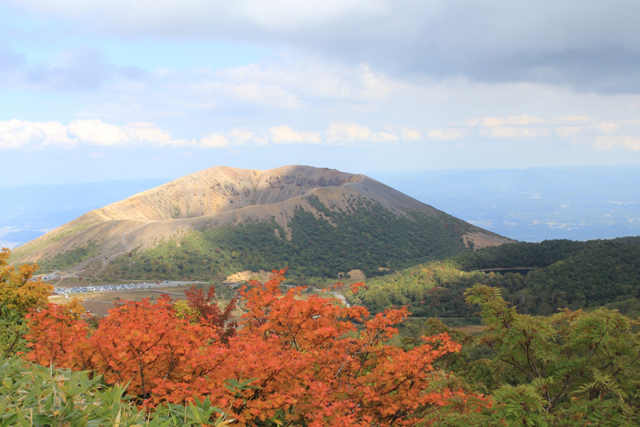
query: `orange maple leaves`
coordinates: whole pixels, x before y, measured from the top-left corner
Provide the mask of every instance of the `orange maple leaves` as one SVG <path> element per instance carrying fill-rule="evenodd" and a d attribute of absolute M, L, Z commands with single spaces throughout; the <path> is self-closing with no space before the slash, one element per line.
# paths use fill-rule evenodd
<path fill-rule="evenodd" d="M 36 264 L 24 264 L 16 268 L 9 265 L 10 250 L 7 247 L 0 249 L 0 304 L 4 304 L 8 308 L 17 310 L 18 312 L 25 313 L 31 308 L 41 308 L 47 305 L 49 295 L 53 290 L 52 286 L 44 283 L 39 279 L 36 280 L 32 277 L 38 267 Z"/>
<path fill-rule="evenodd" d="M 240 422 L 251 425 L 257 420 L 275 419 L 312 426 L 414 425 L 425 420 L 430 408 L 449 404 L 453 400 L 478 402 L 478 398 L 460 390 L 437 386 L 437 373 L 432 364 L 442 355 L 459 351 L 460 345 L 451 341 L 447 334 L 424 338 L 422 344 L 407 351 L 385 343 L 397 333 L 394 326 L 403 321 L 409 313 L 406 308 L 391 309 L 372 317 L 364 307 L 345 307 L 318 296 L 300 298 L 301 288 L 292 288 L 283 293 L 279 285 L 284 279 L 284 271 L 277 271 L 266 284 L 254 282 L 240 292 L 245 310 L 235 334 L 206 315 L 197 319 L 183 318 L 177 315 L 168 297 L 156 301 L 128 302 L 111 310 L 92 335 L 82 319 L 75 318 L 58 305 L 30 315 L 31 331 L 28 337 L 34 350 L 27 357 L 38 362 L 76 369 L 91 369 L 103 375 L 108 382 L 130 383 L 129 390 L 151 405 L 165 401 L 179 403 L 207 396 Z M 252 388 L 236 389 L 227 383 L 228 379 L 251 380 Z M 474 405 L 464 404 L 462 410 L 468 410 Z M 225 312 L 212 310 L 217 316 Z"/>

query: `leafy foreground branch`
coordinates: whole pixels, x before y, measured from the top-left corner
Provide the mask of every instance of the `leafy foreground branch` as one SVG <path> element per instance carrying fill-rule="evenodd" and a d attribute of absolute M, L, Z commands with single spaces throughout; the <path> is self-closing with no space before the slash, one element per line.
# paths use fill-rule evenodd
<path fill-rule="evenodd" d="M 467 291 L 467 303 L 480 305 L 486 329 L 481 337 L 481 343 L 487 346 L 494 356 L 489 363 L 491 373 L 502 372 L 498 387 L 492 391 L 496 405 L 492 420 L 515 426 L 635 426 L 639 424 L 640 403 L 640 377 L 638 370 L 640 355 L 640 339 L 639 324 L 615 311 L 602 309 L 586 312 L 582 310 L 573 311 L 566 309 L 548 317 L 520 314 L 501 297 L 499 289 L 476 285 Z"/>
<path fill-rule="evenodd" d="M 53 290 L 52 286 L 46 284 L 39 280 L 32 280 L 33 273 L 37 270 L 38 265 L 23 265 L 18 268 L 8 265 L 8 260 L 10 256 L 10 250 L 3 247 L 0 251 L 0 358 L 4 358 L 26 350 L 25 343 L 23 337 L 27 330 L 25 315 L 29 310 L 37 310 L 46 307 L 48 303 L 48 297 Z"/>
<path fill-rule="evenodd" d="M 125 387 L 120 385 L 107 387 L 100 376 L 91 376 L 84 372 L 75 372 L 68 370 L 49 368 L 39 365 L 28 363 L 16 357 L 0 360 L 0 426 L 72 426 L 76 427 L 95 426 L 138 426 L 153 427 L 213 425 L 222 427 L 234 421 L 226 418 L 222 411 L 212 406 L 210 400 L 196 401 L 185 406 L 167 404 L 159 406 L 150 412 L 137 408 L 125 398 Z"/>

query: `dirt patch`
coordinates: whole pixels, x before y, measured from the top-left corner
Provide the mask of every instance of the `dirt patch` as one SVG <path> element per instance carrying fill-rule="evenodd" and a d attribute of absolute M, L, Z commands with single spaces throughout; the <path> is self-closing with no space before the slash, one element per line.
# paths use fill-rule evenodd
<path fill-rule="evenodd" d="M 357 281 L 362 281 L 366 280 L 366 276 L 361 270 L 355 269 L 348 272 L 347 275 L 349 279 Z"/>
<path fill-rule="evenodd" d="M 260 272 L 254 272 L 247 270 L 246 271 L 238 272 L 233 274 L 229 276 L 224 280 L 227 282 L 231 282 L 235 283 L 240 282 L 246 282 L 252 280 L 257 280 L 261 282 L 264 282 L 270 279 L 273 273 L 263 270 L 258 271 Z"/>
<path fill-rule="evenodd" d="M 464 243 L 467 248 L 471 248 L 472 247 L 474 251 L 480 249 L 487 247 L 498 246 L 507 243 L 515 243 L 515 240 L 504 237 L 497 235 L 479 232 L 478 232 L 464 234 L 462 237 Z"/>

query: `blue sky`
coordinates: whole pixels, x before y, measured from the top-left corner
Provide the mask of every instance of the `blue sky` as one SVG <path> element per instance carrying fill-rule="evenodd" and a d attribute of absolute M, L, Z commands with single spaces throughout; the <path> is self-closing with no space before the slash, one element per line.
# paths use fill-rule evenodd
<path fill-rule="evenodd" d="M 83 182 L 139 178 L 174 178 L 215 165 L 265 169 L 293 163 L 336 168 L 355 173 L 418 171 L 439 169 L 640 164 L 640 28 L 636 24 L 640 3 L 627 0 L 600 2 L 573 1 L 553 2 L 402 0 L 235 0 L 78 1 L 6 0 L 0 3 L 0 164 L 4 172 L 1 186 Z"/>

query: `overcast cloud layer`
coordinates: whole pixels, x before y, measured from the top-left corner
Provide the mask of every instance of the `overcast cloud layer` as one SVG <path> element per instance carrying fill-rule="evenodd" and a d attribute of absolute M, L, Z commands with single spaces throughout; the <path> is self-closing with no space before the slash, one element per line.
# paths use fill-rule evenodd
<path fill-rule="evenodd" d="M 161 175 L 151 162 L 173 160 L 180 172 L 225 162 L 238 167 L 266 168 L 296 162 L 361 171 L 421 169 L 436 167 L 524 167 L 566 164 L 640 164 L 640 26 L 636 25 L 640 10 L 638 1 L 516 2 L 512 1 L 258 0 L 217 1 L 207 0 L 70 1 L 18 0 L 0 4 L 0 152 L 16 185 L 21 183 L 16 165 L 27 158 L 36 167 L 70 165 L 68 158 L 83 158 L 131 178 L 130 168 L 119 169 L 122 157 L 136 158 L 149 177 L 172 177 L 172 171 Z M 81 168 L 65 168 L 58 180 L 82 181 Z"/>
<path fill-rule="evenodd" d="M 119 38 L 151 37 L 184 39 L 202 38 L 211 40 L 224 39 L 273 44 L 311 52 L 355 64 L 363 62 L 394 74 L 438 77 L 465 76 L 471 79 L 490 82 L 525 81 L 565 84 L 582 91 L 619 92 L 639 92 L 640 28 L 636 21 L 640 13 L 640 3 L 633 0 L 617 0 L 606 2 L 580 0 L 521 2 L 508 1 L 386 0 L 270 0 L 205 1 L 201 0 L 128 1 L 116 0 L 107 2 L 95 0 L 77 1 L 18 0 L 15 5 L 43 19 L 63 20 L 73 28 L 85 33 L 98 33 Z"/>

